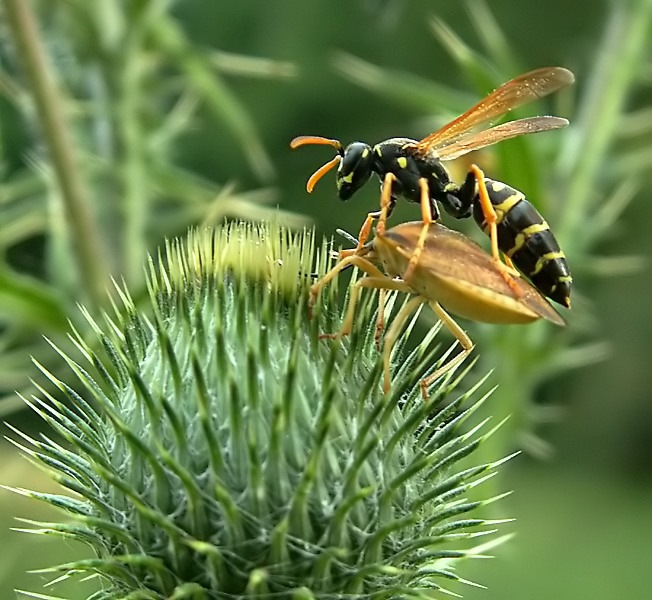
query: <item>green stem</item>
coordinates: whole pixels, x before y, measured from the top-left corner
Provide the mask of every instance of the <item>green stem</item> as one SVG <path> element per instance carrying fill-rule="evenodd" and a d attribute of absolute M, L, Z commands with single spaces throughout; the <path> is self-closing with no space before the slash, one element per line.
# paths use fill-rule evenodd
<path fill-rule="evenodd" d="M 146 255 L 145 234 L 147 216 L 150 204 L 146 183 L 145 152 L 143 145 L 144 133 L 141 126 L 140 104 L 139 99 L 142 94 L 141 80 L 143 76 L 142 39 L 146 23 L 141 22 L 132 25 L 132 34 L 126 42 L 128 48 L 122 53 L 123 61 L 121 75 L 117 125 L 119 129 L 123 154 L 123 170 L 122 175 L 123 195 L 123 213 L 125 217 L 125 228 L 124 237 L 125 243 L 123 267 L 126 281 L 133 285 L 142 279 L 142 263 Z"/>
<path fill-rule="evenodd" d="M 24 0 L 5 0 L 8 21 L 31 84 L 43 134 L 51 155 L 56 177 L 63 201 L 66 217 L 75 246 L 81 281 L 87 296 L 94 306 L 101 306 L 106 296 L 107 274 L 98 229 L 91 213 L 87 195 L 76 164 L 71 137 L 64 117 L 62 100 L 49 72 L 35 20 L 29 3 Z"/>
<path fill-rule="evenodd" d="M 611 14 L 593 76 L 586 90 L 577 128 L 579 133 L 569 152 L 560 158 L 565 177 L 569 179 L 568 196 L 570 200 L 565 211 L 559 229 L 559 237 L 568 244 L 581 228 L 596 192 L 595 185 L 608 148 L 621 121 L 621 111 L 632 82 L 638 76 L 642 55 L 646 49 L 652 5 L 652 0 L 633 0 L 629 2 L 614 1 Z"/>
<path fill-rule="evenodd" d="M 268 181 L 273 177 L 274 168 L 257 134 L 253 121 L 215 71 L 204 55 L 193 48 L 175 22 L 168 16 L 162 16 L 155 23 L 150 32 L 152 39 L 161 52 L 173 63 L 178 65 L 188 84 L 202 97 L 211 113 L 228 127 L 240 142 L 251 166 L 262 180 Z"/>

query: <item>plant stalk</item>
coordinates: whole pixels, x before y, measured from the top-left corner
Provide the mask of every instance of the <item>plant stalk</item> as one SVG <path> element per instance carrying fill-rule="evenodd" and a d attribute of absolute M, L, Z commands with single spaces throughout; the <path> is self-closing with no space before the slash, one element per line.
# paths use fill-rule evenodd
<path fill-rule="evenodd" d="M 106 294 L 107 275 L 97 225 L 90 211 L 90 207 L 74 154 L 72 141 L 65 121 L 61 96 L 50 74 L 30 3 L 24 0 L 4 0 L 9 24 L 31 85 L 41 127 L 46 143 L 49 148 L 56 177 L 63 201 L 65 213 L 73 240 L 82 284 L 90 301 L 96 307 L 102 305 Z"/>
<path fill-rule="evenodd" d="M 641 56 L 645 51 L 652 12 L 652 0 L 633 0 L 629 2 L 614 2 L 595 69 L 586 91 L 578 121 L 579 133 L 570 153 L 566 154 L 561 162 L 566 176 L 570 178 L 568 196 L 571 200 L 564 211 L 559 229 L 559 237 L 568 244 L 580 229 L 596 193 L 595 184 L 606 153 L 622 120 L 622 109 L 633 80 L 637 77 L 641 62 Z"/>

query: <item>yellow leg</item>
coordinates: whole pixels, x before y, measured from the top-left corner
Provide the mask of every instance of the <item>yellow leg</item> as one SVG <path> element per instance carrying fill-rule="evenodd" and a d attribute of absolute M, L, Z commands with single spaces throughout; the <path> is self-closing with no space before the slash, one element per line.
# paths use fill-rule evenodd
<path fill-rule="evenodd" d="M 371 276 L 376 277 L 387 277 L 376 267 L 368 260 L 362 257 L 356 255 L 352 255 L 345 258 L 339 262 L 327 273 L 320 279 L 311 286 L 309 298 L 309 315 L 312 319 L 312 309 L 316 300 L 317 296 L 323 287 L 333 280 L 341 271 L 350 266 L 354 266 Z"/>
<path fill-rule="evenodd" d="M 354 248 L 350 249 L 341 249 L 337 255 L 337 259 L 341 261 L 342 260 L 351 256 L 355 255 L 358 250 L 358 248 Z M 331 255 L 335 259 L 336 255 L 334 251 L 333 251 Z"/>
<path fill-rule="evenodd" d="M 450 370 L 458 366 L 470 353 L 474 349 L 474 344 L 465 332 L 441 306 L 438 302 L 430 301 L 430 305 L 432 309 L 443 323 L 456 338 L 462 347 L 462 351 L 433 373 L 421 381 L 421 390 L 424 401 L 428 399 L 428 387 L 435 381 Z"/>
<path fill-rule="evenodd" d="M 516 274 L 517 272 L 516 268 L 510 257 L 505 254 L 503 256 L 504 260 L 508 267 L 509 267 L 515 271 Z"/>
<path fill-rule="evenodd" d="M 352 290 L 347 309 L 347 313 L 340 329 L 336 334 L 326 334 L 319 337 L 339 338 L 350 334 L 356 314 L 356 306 L 359 299 L 360 292 L 363 287 L 368 288 L 393 291 L 411 292 L 411 289 L 402 280 L 392 279 L 378 270 L 378 275 L 370 275 L 359 280 L 354 286 Z"/>
<path fill-rule="evenodd" d="M 433 221 L 432 211 L 430 204 L 429 186 L 425 178 L 419 179 L 420 193 L 420 201 L 423 225 L 422 229 L 415 248 L 412 255 L 409 260 L 407 268 L 403 275 L 403 279 L 409 282 L 412 277 L 424 248 L 430 225 Z"/>
<path fill-rule="evenodd" d="M 503 278 L 518 297 L 521 293 L 513 278 L 516 272 L 513 268 L 513 264 L 510 259 L 509 267 L 513 270 L 511 271 L 507 269 L 505 264 L 501 259 L 498 244 L 498 237 L 497 228 L 498 218 L 492 203 L 489 197 L 484 178 L 484 173 L 478 166 L 474 164 L 470 168 L 476 179 L 478 190 L 478 196 L 485 221 L 489 228 L 492 257 Z"/>
<path fill-rule="evenodd" d="M 382 210 L 370 212 L 365 219 L 358 235 L 358 243 L 356 249 L 349 249 L 341 250 L 339 254 L 339 258 L 342 259 L 352 255 L 358 252 L 366 242 L 370 235 L 372 226 L 375 219 L 381 217 Z"/>
<path fill-rule="evenodd" d="M 380 342 L 385 326 L 385 318 L 384 316 L 386 300 L 387 288 L 379 288 L 378 310 L 378 314 L 376 323 L 375 338 L 375 343 L 377 350 L 380 350 Z"/>
<path fill-rule="evenodd" d="M 365 219 L 358 235 L 358 243 L 356 249 L 348 249 L 340 251 L 339 256 L 342 259 L 357 253 L 364 245 L 369 238 L 374 220 L 378 219 L 377 232 L 384 233 L 386 226 L 387 214 L 389 211 L 391 200 L 391 191 L 392 183 L 396 177 L 391 173 L 387 173 L 384 179 L 381 194 L 381 209 L 378 211 L 370 212 Z"/>
<path fill-rule="evenodd" d="M 380 211 L 369 212 L 360 230 L 358 238 L 358 245 L 357 249 L 360 249 L 366 242 L 371 232 L 372 225 L 374 220 L 380 217 L 382 211 L 378 210 Z"/>
<path fill-rule="evenodd" d="M 389 171 L 385 176 L 382 187 L 381 196 L 381 207 L 377 225 L 376 228 L 376 233 L 382 235 L 386 229 L 386 223 L 391 202 L 391 192 L 392 184 L 397 178 Z"/>
<path fill-rule="evenodd" d="M 340 330 L 337 334 L 326 335 L 321 337 L 328 337 L 338 339 L 346 335 L 350 334 L 356 314 L 356 307 L 362 287 L 379 289 L 382 295 L 387 291 L 399 291 L 409 293 L 413 291 L 404 281 L 397 279 L 392 279 L 382 273 L 380 277 L 369 276 L 359 280 L 353 288 L 347 309 L 347 313 Z M 391 386 L 390 360 L 391 352 L 401 330 L 402 325 L 413 311 L 417 305 L 428 301 L 424 298 L 417 296 L 405 305 L 393 321 L 385 339 L 385 346 L 383 352 L 384 378 L 384 392 L 389 393 Z M 379 308 L 381 315 L 384 308 L 384 299 Z"/>
<path fill-rule="evenodd" d="M 415 296 L 404 305 L 394 319 L 385 337 L 383 352 L 384 382 L 384 393 L 388 394 L 391 388 L 391 371 L 390 367 L 391 353 L 394 346 L 399 337 L 405 323 L 418 307 L 429 301 L 421 296 Z M 405 284 L 409 291 L 409 286 Z"/>

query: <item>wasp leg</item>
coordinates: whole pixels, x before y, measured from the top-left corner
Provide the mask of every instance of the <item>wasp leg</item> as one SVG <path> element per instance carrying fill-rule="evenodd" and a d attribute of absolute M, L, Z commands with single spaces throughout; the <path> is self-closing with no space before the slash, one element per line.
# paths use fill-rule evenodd
<path fill-rule="evenodd" d="M 488 193 L 484 179 L 484 172 L 476 165 L 471 165 L 470 170 L 476 179 L 478 191 L 478 196 L 485 221 L 489 228 L 489 234 L 491 245 L 491 250 L 493 259 L 503 278 L 517 296 L 522 295 L 513 277 L 518 276 L 511 259 L 507 265 L 501 259 L 498 244 L 498 237 L 497 228 L 498 218 Z"/>
<path fill-rule="evenodd" d="M 411 279 L 425 245 L 426 240 L 430 224 L 438 220 L 439 214 L 434 217 L 431 203 L 428 183 L 425 178 L 419 179 L 420 195 L 420 202 L 423 225 L 421 232 L 414 250 L 409 260 L 407 268 L 403 276 L 404 281 L 408 281 Z"/>
<path fill-rule="evenodd" d="M 381 187 L 381 210 L 370 212 L 365 219 L 358 235 L 358 243 L 356 248 L 343 250 L 339 253 L 340 258 L 344 258 L 352 255 L 358 252 L 366 242 L 370 235 L 374 220 L 378 219 L 378 224 L 377 228 L 380 233 L 385 232 L 387 218 L 391 215 L 396 203 L 396 198 L 391 194 L 392 182 L 397 178 L 391 173 L 387 173 Z M 385 207 L 385 212 L 383 215 L 383 207 Z"/>
<path fill-rule="evenodd" d="M 389 172 L 385 176 L 381 189 L 381 194 L 380 203 L 381 207 L 378 213 L 378 223 L 376 227 L 376 233 L 382 235 L 386 231 L 386 222 L 393 210 L 396 200 L 391 191 L 393 182 L 397 179 L 393 173 Z"/>
<path fill-rule="evenodd" d="M 378 211 L 370 212 L 365 219 L 359 233 L 358 238 L 357 247 L 353 249 L 347 249 L 339 251 L 339 258 L 342 259 L 355 254 L 361 249 L 369 237 L 374 220 L 380 218 L 382 211 Z"/>
<path fill-rule="evenodd" d="M 457 339 L 462 347 L 462 351 L 433 373 L 422 380 L 420 384 L 423 399 L 427 402 L 428 396 L 428 388 L 433 382 L 452 369 L 456 367 L 470 354 L 474 347 L 474 343 L 465 332 L 441 306 L 439 303 L 431 301 L 429 304 L 442 322 Z"/>

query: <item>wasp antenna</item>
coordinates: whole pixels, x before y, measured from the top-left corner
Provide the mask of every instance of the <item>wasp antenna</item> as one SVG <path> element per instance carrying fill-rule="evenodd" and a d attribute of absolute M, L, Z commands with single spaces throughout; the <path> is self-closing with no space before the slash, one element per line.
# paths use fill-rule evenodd
<path fill-rule="evenodd" d="M 337 156 L 322 166 L 314 172 L 308 180 L 306 187 L 308 194 L 312 192 L 317 182 L 329 171 L 336 165 L 340 162 L 341 158 L 338 154 Z"/>
<path fill-rule="evenodd" d="M 290 147 L 293 149 L 306 145 L 328 145 L 333 147 L 341 154 L 343 151 L 342 143 L 338 140 L 315 136 L 299 136 L 290 141 Z"/>

